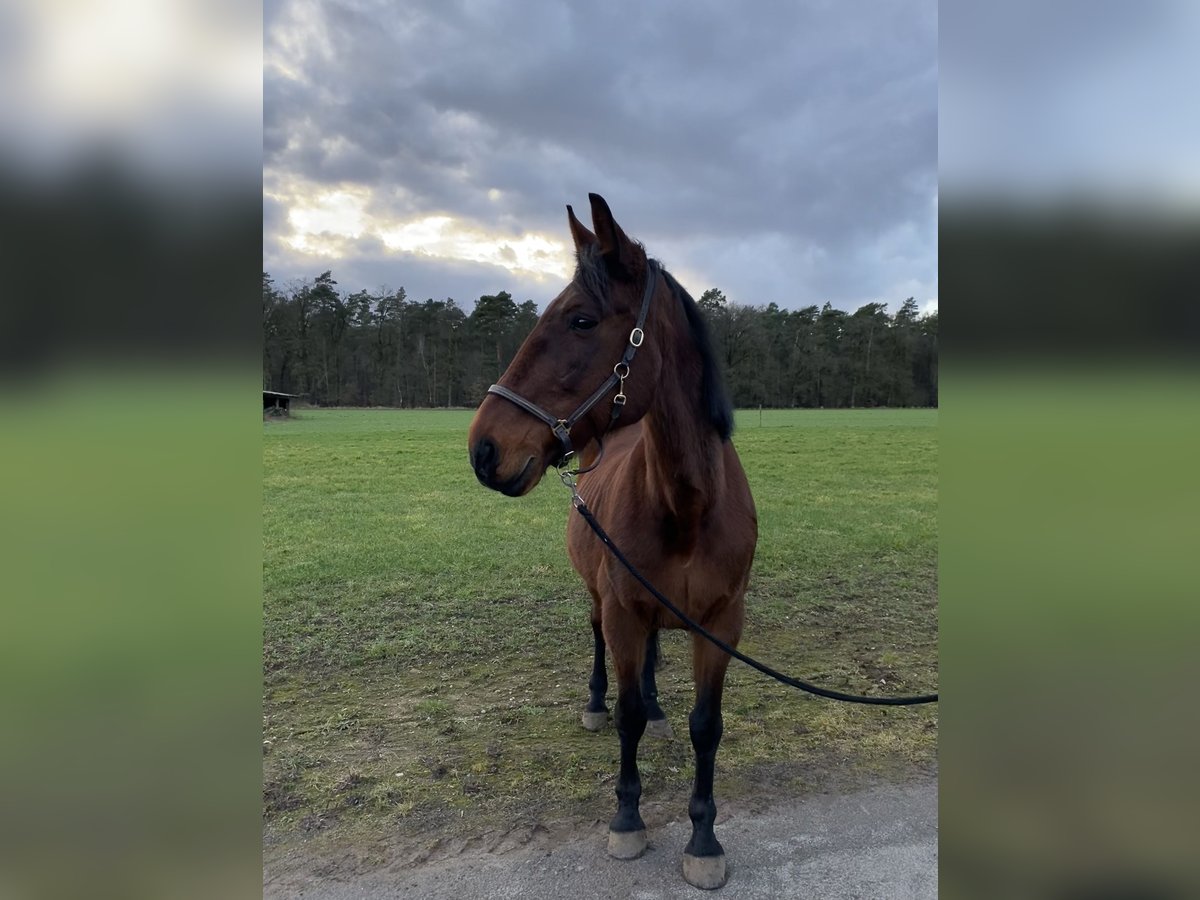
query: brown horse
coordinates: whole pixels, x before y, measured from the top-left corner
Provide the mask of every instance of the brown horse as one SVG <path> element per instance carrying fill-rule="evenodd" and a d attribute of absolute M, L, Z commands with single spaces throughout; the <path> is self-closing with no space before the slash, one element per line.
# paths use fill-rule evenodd
<path fill-rule="evenodd" d="M 578 446 L 583 467 L 597 466 L 579 478 L 578 490 L 604 528 L 638 568 L 688 615 L 731 645 L 737 645 L 743 626 L 744 596 L 757 538 L 756 512 L 744 472 L 730 440 L 732 412 L 698 307 L 684 289 L 617 226 L 604 199 L 590 194 L 594 234 L 567 210 L 578 261 L 574 278 L 547 309 L 477 413 L 469 433 L 469 451 L 477 477 L 485 486 L 515 497 L 531 491 L 546 470 Z M 617 813 L 610 825 L 608 853 L 623 860 L 640 856 L 648 843 L 639 808 L 641 790 L 636 751 L 649 722 L 666 727 L 653 682 L 658 628 L 682 628 L 611 556 L 578 516 L 570 517 L 567 539 L 569 556 L 591 593 L 595 656 L 584 725 L 594 730 L 605 722 L 605 647 L 611 655 L 618 683 L 615 721 L 621 746 Z M 721 700 L 729 655 L 693 635 L 694 706 L 688 722 L 697 764 L 689 809 L 693 830 L 683 856 L 683 877 L 698 888 L 718 888 L 725 882 L 725 854 L 713 831 L 716 809 L 713 794 L 714 760 L 722 733 Z"/>

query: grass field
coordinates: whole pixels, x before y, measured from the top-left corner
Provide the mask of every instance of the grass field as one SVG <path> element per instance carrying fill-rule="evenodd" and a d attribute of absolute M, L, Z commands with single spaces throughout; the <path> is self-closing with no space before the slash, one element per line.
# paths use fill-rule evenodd
<path fill-rule="evenodd" d="M 468 465 L 465 440 L 470 411 L 312 410 L 264 426 L 264 816 L 269 844 L 285 845 L 293 839 L 358 842 L 481 833 L 519 823 L 610 817 L 618 752 L 615 730 L 589 734 L 579 726 L 592 654 L 587 595 L 564 554 L 567 492 L 550 476 L 529 497 L 513 500 L 479 487 Z M 748 621 L 741 648 L 790 673 L 853 692 L 914 693 L 937 685 L 937 412 L 932 410 L 743 411 L 734 438 L 755 495 L 761 534 L 747 601 Z M 879 709 L 811 699 L 733 663 L 726 692 L 725 735 L 717 760 L 717 800 L 789 796 L 826 785 L 910 774 L 935 765 L 936 708 Z M 642 743 L 643 802 L 662 801 L 684 816 L 693 763 L 686 722 L 692 696 L 687 638 L 665 632 L 659 697 L 677 736 L 675 741 Z"/>

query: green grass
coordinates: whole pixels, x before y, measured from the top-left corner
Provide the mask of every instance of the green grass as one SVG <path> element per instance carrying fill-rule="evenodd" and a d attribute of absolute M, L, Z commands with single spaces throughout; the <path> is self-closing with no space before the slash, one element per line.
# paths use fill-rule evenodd
<path fill-rule="evenodd" d="M 565 557 L 567 493 L 551 476 L 528 497 L 512 500 L 479 487 L 468 465 L 465 437 L 472 413 L 461 411 L 322 410 L 264 424 L 264 816 L 273 842 L 320 831 L 328 839 L 369 841 L 368 835 L 473 833 L 554 818 L 605 819 L 611 814 L 618 747 L 614 730 L 589 735 L 578 726 L 592 654 L 587 594 Z M 937 684 L 937 412 L 928 410 L 742 412 L 735 439 L 755 496 L 761 526 L 742 649 L 787 672 L 855 692 L 919 693 Z M 936 751 L 936 709 L 886 710 L 811 700 L 736 663 L 730 668 L 717 785 L 718 799 L 787 794 L 832 781 L 902 776 L 932 766 Z M 684 811 L 692 766 L 686 719 L 692 701 L 686 636 L 667 632 L 659 695 L 678 738 L 641 745 L 644 800 L 659 799 Z"/>

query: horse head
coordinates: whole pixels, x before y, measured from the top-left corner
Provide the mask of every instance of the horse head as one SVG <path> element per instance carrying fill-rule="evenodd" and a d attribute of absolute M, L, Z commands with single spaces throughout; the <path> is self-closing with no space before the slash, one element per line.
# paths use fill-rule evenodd
<path fill-rule="evenodd" d="M 585 228 L 568 205 L 568 221 L 578 261 L 574 278 L 549 305 L 496 385 L 492 386 L 478 410 L 468 433 L 468 451 L 480 483 L 510 496 L 521 496 L 534 488 L 548 467 L 562 462 L 567 455 L 582 450 L 612 428 L 634 423 L 649 409 L 662 366 L 660 342 L 651 339 L 655 296 L 666 288 L 656 264 L 647 257 L 641 246 L 626 236 L 601 196 L 589 193 L 594 231 Z"/>

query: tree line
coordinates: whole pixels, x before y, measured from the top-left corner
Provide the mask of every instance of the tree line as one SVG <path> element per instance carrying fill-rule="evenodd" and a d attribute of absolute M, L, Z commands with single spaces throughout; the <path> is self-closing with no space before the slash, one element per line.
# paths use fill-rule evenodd
<path fill-rule="evenodd" d="M 539 317 L 533 300 L 517 303 L 507 291 L 479 297 L 469 314 L 453 299 L 419 301 L 408 298 L 404 289 L 348 292 L 339 290 L 329 270 L 312 280 L 281 289 L 263 272 L 263 388 L 298 395 L 316 405 L 445 407 L 477 405 L 508 364 Z M 906 299 L 893 316 L 885 303 L 868 303 L 850 314 L 825 303 L 787 311 L 775 303 L 759 306 L 730 303 L 720 290 L 710 288 L 697 301 L 722 364 L 735 407 L 810 407 L 937 406 L 938 314 L 921 316 L 913 298 Z"/>

